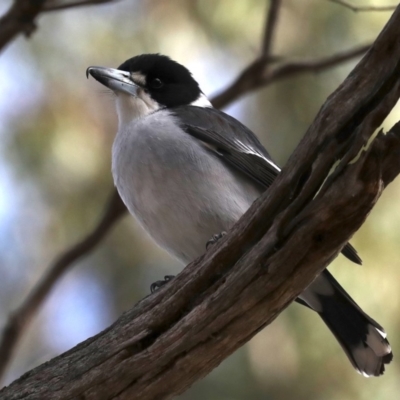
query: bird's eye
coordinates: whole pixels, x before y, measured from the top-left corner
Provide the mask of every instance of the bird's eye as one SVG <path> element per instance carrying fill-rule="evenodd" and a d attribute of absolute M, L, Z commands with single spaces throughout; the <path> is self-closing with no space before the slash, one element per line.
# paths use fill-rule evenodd
<path fill-rule="evenodd" d="M 155 89 L 160 89 L 164 84 L 160 79 L 156 78 L 154 79 L 150 82 L 150 86 Z"/>

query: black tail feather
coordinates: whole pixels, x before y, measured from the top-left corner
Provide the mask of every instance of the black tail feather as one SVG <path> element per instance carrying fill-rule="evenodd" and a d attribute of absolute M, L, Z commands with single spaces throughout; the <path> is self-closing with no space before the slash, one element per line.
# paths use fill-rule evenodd
<path fill-rule="evenodd" d="M 357 264 L 362 265 L 362 260 L 359 256 L 355 248 L 349 243 L 348 243 L 343 247 L 342 252 L 342 254 L 351 261 Z"/>
<path fill-rule="evenodd" d="M 307 305 L 318 313 L 334 335 L 345 352 L 354 367 L 357 371 L 366 376 L 378 376 L 384 373 L 385 368 L 385 364 L 389 364 L 393 357 L 392 351 L 384 330 L 378 323 L 366 314 L 344 290 L 329 272 L 325 270 L 306 290 L 300 297 L 300 303 Z"/>

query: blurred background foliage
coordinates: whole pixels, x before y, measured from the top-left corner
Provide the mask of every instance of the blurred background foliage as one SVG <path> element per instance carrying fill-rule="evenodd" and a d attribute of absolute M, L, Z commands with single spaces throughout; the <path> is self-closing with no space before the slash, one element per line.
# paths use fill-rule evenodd
<path fill-rule="evenodd" d="M 20 303 L 56 255 L 86 234 L 95 224 L 111 191 L 110 150 L 116 129 L 113 98 L 94 81 L 85 79 L 85 70 L 90 64 L 115 67 L 134 54 L 159 51 L 186 65 L 209 96 L 223 89 L 260 51 L 267 2 L 259 0 L 125 0 L 113 4 L 42 14 L 38 29 L 30 40 L 20 37 L 0 56 L 0 327 Z M 293 304 L 277 320 L 224 362 L 212 373 L 181 396 L 181 400 L 306 399 L 343 400 L 396 399 L 400 391 L 400 317 L 399 313 L 400 293 L 400 183 L 400 179 L 387 189 L 365 224 L 352 241 L 365 262 L 362 267 L 355 266 L 341 256 L 329 267 L 360 305 L 386 328 L 396 357 L 381 379 L 366 379 L 355 373 L 340 347 L 315 313 Z M 66 350 L 109 325 L 123 312 L 149 293 L 150 284 L 164 275 L 176 273 L 183 267 L 153 244 L 133 219 L 127 216 L 120 222 L 97 250 L 79 263 L 63 277 L 26 334 L 6 378 L 8 383 L 26 371 Z M 285 80 L 240 99 L 225 110 L 255 131 L 277 162 L 283 165 L 311 122 L 323 102 L 355 65 L 355 60 L 320 74 L 310 74 Z M 283 0 L 273 53 L 288 59 L 327 55 L 373 41 L 389 17 L 389 13 L 354 13 L 338 5 L 322 0 Z M 400 110 L 396 108 L 383 125 L 387 130 L 400 118 Z M 1 0 L 0 13 L 7 9 L 12 0 Z M 368 0 L 353 0 L 353 4 L 368 5 Z M 375 5 L 387 3 L 374 0 Z"/>

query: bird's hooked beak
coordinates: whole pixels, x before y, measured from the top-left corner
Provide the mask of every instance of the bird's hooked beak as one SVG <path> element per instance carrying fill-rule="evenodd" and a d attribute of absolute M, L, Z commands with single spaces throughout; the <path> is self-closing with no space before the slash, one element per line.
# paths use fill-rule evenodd
<path fill-rule="evenodd" d="M 129 72 L 123 71 L 117 69 L 101 67 L 91 66 L 86 71 L 86 75 L 88 79 L 89 74 L 99 82 L 115 92 L 122 92 L 137 97 L 137 92 L 140 87 L 139 85 L 132 81 L 131 77 Z"/>

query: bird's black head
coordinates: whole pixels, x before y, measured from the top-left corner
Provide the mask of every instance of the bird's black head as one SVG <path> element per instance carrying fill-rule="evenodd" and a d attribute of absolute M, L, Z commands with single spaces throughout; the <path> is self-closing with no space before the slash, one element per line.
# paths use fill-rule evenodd
<path fill-rule="evenodd" d="M 133 82 L 149 93 L 152 98 L 160 104 L 166 107 L 174 107 L 182 105 L 186 105 L 194 102 L 200 97 L 202 93 L 197 82 L 192 76 L 189 70 L 180 64 L 170 59 L 169 57 L 158 54 L 144 54 L 129 59 L 119 66 L 118 70 L 128 72 Z"/>
<path fill-rule="evenodd" d="M 128 59 L 116 69 L 101 67 L 89 67 L 86 73 L 91 75 L 102 84 L 114 91 L 117 96 L 117 109 L 120 119 L 131 120 L 163 108 L 170 108 L 185 105 L 195 105 L 209 108 L 210 103 L 201 91 L 198 84 L 192 76 L 188 69 L 167 57 L 159 54 L 145 54 Z"/>

